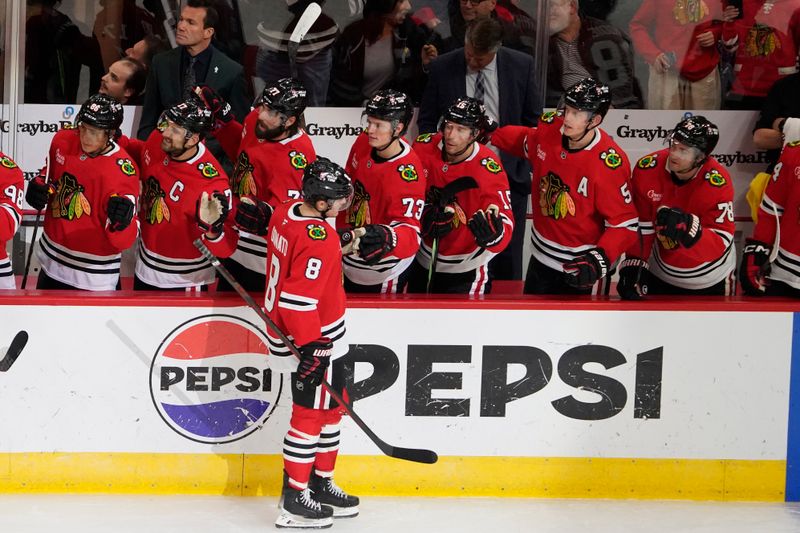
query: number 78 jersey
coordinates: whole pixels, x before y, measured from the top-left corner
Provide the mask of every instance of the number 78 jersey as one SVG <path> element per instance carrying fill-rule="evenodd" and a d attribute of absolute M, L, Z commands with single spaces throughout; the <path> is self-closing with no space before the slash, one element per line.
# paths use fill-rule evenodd
<path fill-rule="evenodd" d="M 345 296 L 343 281 L 341 248 L 336 230 L 322 218 L 303 216 L 300 212 L 301 201 L 286 202 L 277 207 L 271 218 L 267 235 L 267 278 L 265 294 L 265 308 L 268 315 L 283 333 L 299 347 L 322 337 L 330 338 L 334 345 L 332 358 L 347 354 L 348 348 L 345 337 L 346 330 L 344 322 Z M 267 328 L 267 335 L 270 346 L 270 367 L 277 371 L 295 371 L 298 362 L 273 329 Z"/>

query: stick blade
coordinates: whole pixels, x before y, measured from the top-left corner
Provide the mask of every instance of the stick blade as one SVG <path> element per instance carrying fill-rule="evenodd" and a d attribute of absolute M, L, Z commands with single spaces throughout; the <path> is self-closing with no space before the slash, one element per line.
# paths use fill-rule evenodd
<path fill-rule="evenodd" d="M 289 42 L 298 43 L 303 40 L 303 39 L 320 15 L 322 10 L 319 4 L 315 3 L 310 3 L 301 16 L 290 37 Z"/>
<path fill-rule="evenodd" d="M 437 453 L 431 450 L 406 448 L 390 446 L 391 450 L 384 450 L 384 453 L 394 458 L 414 462 L 426 464 L 433 464 L 438 461 L 438 457 Z"/>
<path fill-rule="evenodd" d="M 27 332 L 24 330 L 20 330 L 14 337 L 2 360 L 0 360 L 0 372 L 4 372 L 10 369 L 21 353 L 26 345 L 29 337 Z"/>

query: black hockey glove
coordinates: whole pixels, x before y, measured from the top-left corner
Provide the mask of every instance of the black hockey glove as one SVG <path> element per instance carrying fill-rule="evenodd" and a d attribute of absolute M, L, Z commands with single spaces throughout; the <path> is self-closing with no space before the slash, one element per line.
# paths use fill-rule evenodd
<path fill-rule="evenodd" d="M 592 287 L 596 281 L 606 276 L 608 269 L 608 259 L 602 248 L 596 248 L 589 251 L 585 254 L 563 265 L 566 283 L 571 286 L 580 289 L 587 289 Z"/>
<path fill-rule="evenodd" d="M 132 222 L 135 211 L 135 205 L 133 201 L 126 196 L 112 195 L 109 199 L 106 208 L 109 225 L 109 230 L 112 232 L 122 231 L 128 227 Z"/>
<path fill-rule="evenodd" d="M 434 205 L 426 204 L 421 215 L 421 233 L 424 237 L 437 238 L 442 238 L 451 232 L 453 228 L 453 223 L 455 216 L 455 210 L 451 207 L 447 206 L 443 208 Z"/>
<path fill-rule="evenodd" d="M 196 208 L 196 218 L 198 225 L 203 232 L 221 233 L 229 211 L 229 208 L 227 196 L 221 192 L 215 191 L 210 195 L 205 190 L 197 201 Z"/>
<path fill-rule="evenodd" d="M 333 347 L 332 341 L 326 337 L 322 337 L 314 341 L 309 343 L 298 348 L 301 358 L 296 372 L 300 381 L 313 386 L 317 386 L 323 381 L 326 369 L 328 368 Z"/>
<path fill-rule="evenodd" d="M 692 246 L 701 238 L 702 230 L 699 217 L 690 213 L 685 212 L 678 208 L 670 208 L 665 206 L 658 209 L 656 216 L 655 227 L 657 233 L 674 241 L 687 248 Z"/>
<path fill-rule="evenodd" d="M 215 90 L 207 86 L 200 86 L 195 88 L 195 92 L 201 97 L 207 108 L 211 111 L 218 126 L 222 124 L 226 124 L 234 118 L 230 104 L 223 99 Z"/>
<path fill-rule="evenodd" d="M 358 254 L 364 261 L 368 265 L 373 265 L 377 263 L 392 251 L 397 245 L 397 236 L 395 230 L 389 226 L 377 224 L 364 225 L 365 234 L 360 238 L 358 249 Z"/>
<path fill-rule="evenodd" d="M 25 195 L 26 202 L 32 207 L 38 211 L 45 208 L 50 198 L 55 192 L 52 185 L 46 183 L 45 178 L 47 170 L 44 166 L 40 171 L 38 175 L 29 181 Z"/>
<path fill-rule="evenodd" d="M 236 210 L 234 220 L 239 228 L 249 233 L 261 236 L 267 235 L 267 229 L 273 210 L 267 203 L 257 199 L 245 196 L 241 198 Z"/>
<path fill-rule="evenodd" d="M 468 222 L 468 227 L 473 234 L 478 245 L 483 248 L 488 248 L 494 246 L 500 242 L 504 235 L 504 225 L 502 219 L 498 214 L 499 210 L 496 206 L 490 205 L 485 212 L 481 210 L 476 211 Z"/>
<path fill-rule="evenodd" d="M 489 116 L 485 116 L 484 121 L 482 125 L 481 130 L 476 140 L 482 144 L 488 144 L 491 140 L 492 134 L 496 131 L 499 126 L 499 123 Z"/>
<path fill-rule="evenodd" d="M 366 231 L 363 227 L 355 228 L 347 227 L 345 228 L 337 228 L 337 232 L 339 236 L 341 249 L 343 255 L 351 255 L 359 250 L 361 236 L 362 238 Z"/>
<path fill-rule="evenodd" d="M 770 254 L 770 247 L 765 243 L 748 238 L 745 242 L 739 273 L 740 281 L 745 294 L 749 296 L 763 296 L 766 286 L 767 281 L 765 277 L 769 272 L 770 268 L 769 258 Z"/>
<path fill-rule="evenodd" d="M 619 281 L 617 285 L 617 292 L 623 300 L 640 300 L 647 294 L 649 271 L 648 263 L 642 259 L 634 257 L 624 259 L 620 266 L 619 275 Z"/>

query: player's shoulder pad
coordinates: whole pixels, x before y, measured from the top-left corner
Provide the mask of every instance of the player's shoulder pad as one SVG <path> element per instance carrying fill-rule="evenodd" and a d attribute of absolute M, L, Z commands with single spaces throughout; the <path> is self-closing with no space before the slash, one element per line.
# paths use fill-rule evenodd
<path fill-rule="evenodd" d="M 625 160 L 624 154 L 617 148 L 613 146 L 609 146 L 599 153 L 599 158 L 602 160 L 606 167 L 612 170 L 616 170 L 624 166 Z"/>
<path fill-rule="evenodd" d="M 220 173 L 213 162 L 207 160 L 205 161 L 201 161 L 196 164 L 196 168 L 202 176 L 208 179 L 213 179 L 219 177 Z"/>
<path fill-rule="evenodd" d="M 0 153 L 0 168 L 9 169 L 15 169 L 19 166 L 10 158 L 4 154 Z"/>
<path fill-rule="evenodd" d="M 435 134 L 433 133 L 427 133 L 419 135 L 415 138 L 415 143 L 425 143 L 423 144 L 431 143 L 433 138 Z"/>
<path fill-rule="evenodd" d="M 136 174 L 137 170 L 135 165 L 131 158 L 127 157 L 119 157 L 114 160 L 116 165 L 124 176 L 133 176 Z"/>
<path fill-rule="evenodd" d="M 502 165 L 491 155 L 481 156 L 480 162 L 481 166 L 486 169 L 489 173 L 494 174 L 498 174 L 504 171 L 503 170 Z"/>
<path fill-rule="evenodd" d="M 639 159 L 636 164 L 636 168 L 644 170 L 648 170 L 657 167 L 659 154 L 658 152 L 655 152 L 644 156 Z"/>
<path fill-rule="evenodd" d="M 419 181 L 419 172 L 423 170 L 422 168 L 412 162 L 405 162 L 397 165 L 396 170 L 401 180 L 406 183 L 414 183 Z"/>
<path fill-rule="evenodd" d="M 302 171 L 308 166 L 309 162 L 307 157 L 303 151 L 299 150 L 290 150 L 287 155 L 288 155 L 290 164 L 293 169 Z"/>
<path fill-rule="evenodd" d="M 326 225 L 317 223 L 309 222 L 306 227 L 305 235 L 312 241 L 324 241 L 328 239 L 329 231 L 329 227 L 326 227 Z"/>
<path fill-rule="evenodd" d="M 715 166 L 711 166 L 711 167 L 707 169 L 703 176 L 704 180 L 711 186 L 716 188 L 720 188 L 725 186 L 730 183 L 729 177 L 727 176 L 727 172 Z"/>
<path fill-rule="evenodd" d="M 539 118 L 539 121 L 546 124 L 550 124 L 554 122 L 555 119 L 558 115 L 557 111 L 553 110 L 547 111 L 542 113 Z"/>

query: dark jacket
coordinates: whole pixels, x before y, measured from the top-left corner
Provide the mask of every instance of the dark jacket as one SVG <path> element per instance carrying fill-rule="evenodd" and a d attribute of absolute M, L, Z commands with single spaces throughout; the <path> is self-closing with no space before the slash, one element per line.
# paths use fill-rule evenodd
<path fill-rule="evenodd" d="M 633 50 L 630 39 L 623 31 L 603 21 L 589 17 L 581 17 L 581 26 L 578 38 L 578 46 L 583 65 L 591 76 L 608 85 L 612 92 L 612 105 L 616 108 L 642 108 L 641 90 L 634 74 Z M 558 49 L 556 34 L 549 40 L 549 59 L 547 79 L 548 85 L 546 103 L 547 107 L 555 107 L 562 95 L 568 87 L 561 87 L 562 59 Z M 598 65 L 595 58 L 609 57 L 606 64 Z"/>

